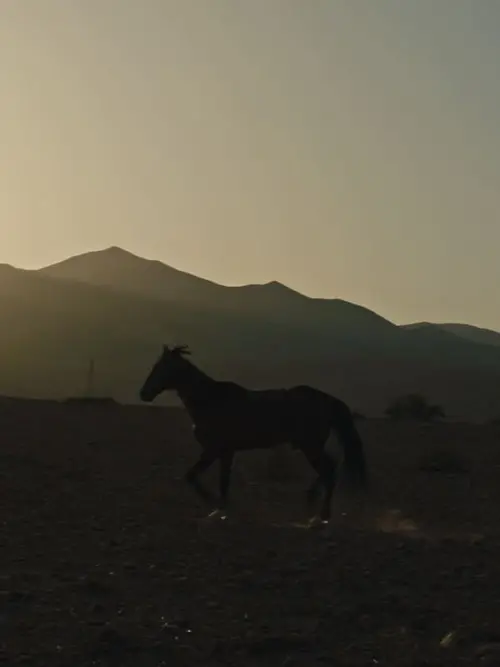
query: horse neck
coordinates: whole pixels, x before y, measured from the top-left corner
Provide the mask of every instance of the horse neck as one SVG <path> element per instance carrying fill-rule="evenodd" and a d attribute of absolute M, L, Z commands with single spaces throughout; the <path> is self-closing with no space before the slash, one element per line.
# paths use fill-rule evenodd
<path fill-rule="evenodd" d="M 212 391 L 217 382 L 207 374 L 199 369 L 190 362 L 188 362 L 188 368 L 182 380 L 177 386 L 176 391 L 179 397 L 187 409 L 190 413 L 205 402 L 207 397 Z"/>

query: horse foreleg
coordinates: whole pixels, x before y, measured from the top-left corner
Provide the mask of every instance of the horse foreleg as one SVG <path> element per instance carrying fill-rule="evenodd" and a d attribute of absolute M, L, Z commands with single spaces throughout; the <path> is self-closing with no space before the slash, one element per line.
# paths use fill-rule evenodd
<path fill-rule="evenodd" d="M 224 511 L 227 507 L 231 474 L 232 466 L 234 458 L 234 453 L 231 449 L 223 452 L 220 457 L 220 475 L 219 479 L 220 499 L 219 510 Z"/>
<path fill-rule="evenodd" d="M 189 469 L 185 475 L 185 481 L 192 487 L 199 497 L 207 503 L 213 506 L 215 502 L 214 496 L 202 485 L 198 477 L 210 468 L 210 467 L 215 461 L 219 457 L 218 453 L 215 453 L 208 450 L 204 450 L 199 460 Z"/>

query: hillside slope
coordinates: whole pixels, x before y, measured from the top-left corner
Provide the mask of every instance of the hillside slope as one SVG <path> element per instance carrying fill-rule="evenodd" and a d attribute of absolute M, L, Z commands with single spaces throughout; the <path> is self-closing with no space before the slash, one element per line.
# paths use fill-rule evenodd
<path fill-rule="evenodd" d="M 500 362 L 500 355 L 491 354 L 471 341 L 440 328 L 420 326 L 399 327 L 369 309 L 338 299 L 320 299 L 307 297 L 277 282 L 258 285 L 247 285 L 236 287 L 223 286 L 179 270 L 157 261 L 148 260 L 116 247 L 83 254 L 40 270 L 42 275 L 76 281 L 91 285 L 110 288 L 123 293 L 166 301 L 211 311 L 218 317 L 222 312 L 231 314 L 231 318 L 243 317 L 244 327 L 256 319 L 287 330 L 286 337 L 301 336 L 303 341 L 302 355 L 307 358 L 310 353 L 309 346 L 314 344 L 313 356 L 330 345 L 343 345 L 346 349 L 357 348 L 357 352 L 382 353 L 402 358 L 436 360 L 441 363 L 480 364 L 488 365 Z"/>
<path fill-rule="evenodd" d="M 432 330 L 441 330 L 455 335 L 470 342 L 486 345 L 500 346 L 500 333 L 489 329 L 458 323 L 437 323 L 421 322 L 408 325 L 404 325 L 402 328 L 415 331 Z"/>
<path fill-rule="evenodd" d="M 338 299 L 316 299 L 307 297 L 275 281 L 270 283 L 238 286 L 225 286 L 200 278 L 157 261 L 144 259 L 120 248 L 113 247 L 104 250 L 86 253 L 44 268 L 39 271 L 42 275 L 104 287 L 144 297 L 164 300 L 209 309 L 215 312 L 224 311 L 239 315 L 264 316 L 269 320 L 290 325 L 301 325 L 307 320 L 310 326 L 319 329 L 333 324 L 338 334 L 344 329 L 351 335 L 360 327 L 370 326 L 370 336 L 384 336 L 396 332 L 396 327 L 387 320 L 366 308 Z"/>
<path fill-rule="evenodd" d="M 2 321 L 0 336 L 0 394 L 49 397 L 65 396 L 82 391 L 89 358 L 96 360 L 96 386 L 99 393 L 111 394 L 120 400 L 137 400 L 137 391 L 163 342 L 187 342 L 195 352 L 195 362 L 217 377 L 234 379 L 254 387 L 309 383 L 341 396 L 355 407 L 373 413 L 381 412 L 392 397 L 406 391 L 422 391 L 435 401 L 442 403 L 451 414 L 482 417 L 498 414 L 500 367 L 500 349 L 474 344 L 445 331 L 407 331 L 364 308 L 339 300 L 310 299 L 276 283 L 235 288 L 228 288 L 182 274 L 183 287 L 176 291 L 164 277 L 165 291 L 148 291 L 147 282 L 133 290 L 125 263 L 139 276 L 147 271 L 148 262 L 113 249 L 112 256 L 122 258 L 110 271 L 116 277 L 105 281 L 100 274 L 89 272 L 88 259 L 73 258 L 81 273 L 70 278 L 72 261 L 41 271 L 27 271 L 0 265 L 0 310 Z M 178 277 L 176 270 L 160 265 L 161 275 Z M 95 254 L 103 272 L 106 265 L 102 254 Z"/>

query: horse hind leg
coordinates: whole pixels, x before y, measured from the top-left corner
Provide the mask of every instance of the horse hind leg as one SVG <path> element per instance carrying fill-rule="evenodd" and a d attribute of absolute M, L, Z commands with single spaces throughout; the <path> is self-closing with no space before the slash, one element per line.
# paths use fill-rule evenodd
<path fill-rule="evenodd" d="M 314 501 L 318 495 L 320 490 L 320 486 L 324 487 L 324 493 L 322 506 L 320 512 L 320 518 L 322 522 L 328 522 L 331 517 L 331 505 L 336 479 L 336 464 L 330 455 L 322 449 L 313 451 L 302 448 L 303 453 L 310 464 L 318 474 L 318 478 L 308 490 L 308 500 L 312 499 Z"/>
<path fill-rule="evenodd" d="M 304 455 L 317 475 L 316 477 L 309 486 L 306 491 L 305 498 L 306 510 L 309 517 L 314 516 L 319 496 L 324 485 L 317 462 L 317 457 L 312 457 L 308 454 L 309 448 L 306 441 L 302 438 L 298 438 L 290 441 L 292 448 L 300 450 Z"/>
<path fill-rule="evenodd" d="M 325 493 L 320 518 L 326 522 L 330 520 L 331 516 L 331 504 L 336 481 L 336 463 L 328 453 L 324 452 L 321 457 L 322 477 L 325 487 Z"/>
<path fill-rule="evenodd" d="M 317 503 L 318 498 L 320 494 L 323 484 L 320 476 L 318 475 L 308 488 L 306 492 L 306 506 L 310 515 L 315 510 Z"/>

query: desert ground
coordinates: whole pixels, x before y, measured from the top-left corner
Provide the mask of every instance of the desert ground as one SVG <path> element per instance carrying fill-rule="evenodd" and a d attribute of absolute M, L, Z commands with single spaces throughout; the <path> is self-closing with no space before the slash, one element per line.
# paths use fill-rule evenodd
<path fill-rule="evenodd" d="M 0 400 L 1 541 L 1 660 L 7 665 L 83 667 L 93 665 L 132 667 L 239 665 L 246 666 L 375 665 L 500 665 L 500 428 L 468 424 L 424 425 L 373 420 L 360 421 L 372 483 L 364 505 L 350 498 L 340 482 L 331 525 L 321 530 L 304 529 L 304 490 L 313 476 L 298 452 L 286 449 L 273 457 L 257 452 L 238 454 L 232 484 L 233 507 L 227 521 L 206 519 L 207 511 L 182 481 L 182 475 L 199 453 L 183 410 L 147 407 L 66 405 L 55 402 Z M 215 471 L 205 476 L 208 486 L 216 483 Z"/>

